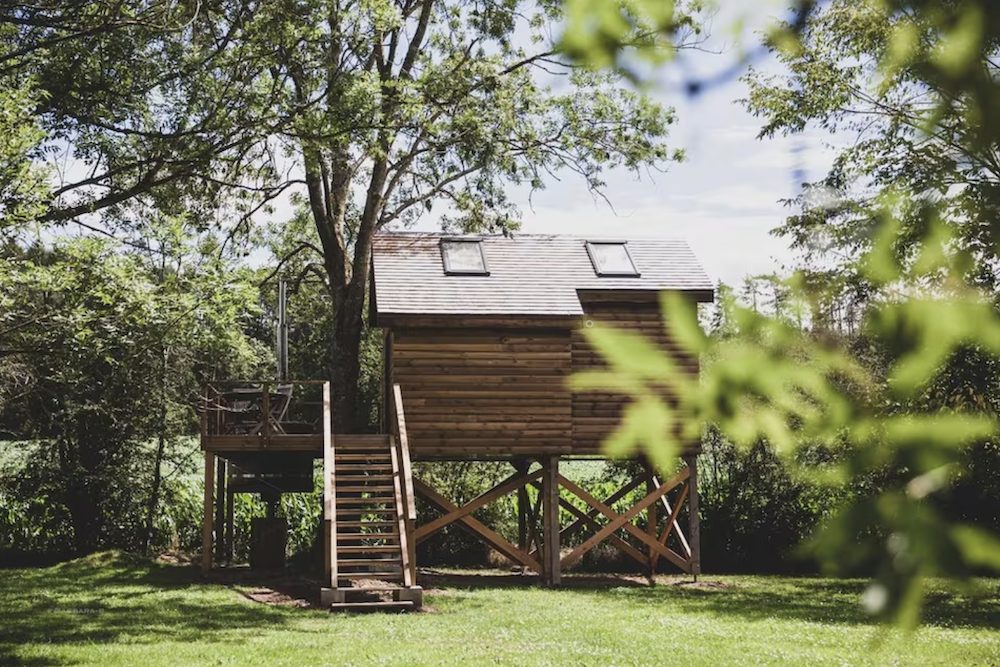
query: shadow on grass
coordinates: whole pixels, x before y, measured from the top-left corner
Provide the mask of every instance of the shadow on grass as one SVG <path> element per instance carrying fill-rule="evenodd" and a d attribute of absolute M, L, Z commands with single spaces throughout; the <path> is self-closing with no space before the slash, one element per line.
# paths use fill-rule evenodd
<path fill-rule="evenodd" d="M 60 665 L 57 659 L 25 657 L 19 647 L 25 644 L 70 644 L 107 643 L 126 640 L 132 643 L 155 643 L 161 641 L 226 641 L 226 631 L 279 628 L 294 619 L 291 608 L 254 603 L 236 593 L 227 594 L 226 588 L 264 586 L 279 590 L 275 580 L 254 578 L 246 573 L 204 576 L 196 567 L 157 564 L 144 559 L 113 553 L 102 553 L 43 569 L 5 570 L 0 579 L 0 665 Z M 232 642 L 240 641 L 240 633 L 232 632 Z"/>
<path fill-rule="evenodd" d="M 665 606 L 686 613 L 741 617 L 751 621 L 769 618 L 790 619 L 828 624 L 873 625 L 879 623 L 861 609 L 860 599 L 869 582 L 857 579 L 833 579 L 817 577 L 800 577 L 762 576 L 726 578 L 722 585 L 711 585 L 716 579 L 704 576 L 700 585 L 691 587 L 689 579 L 658 580 L 656 586 L 643 577 L 623 575 L 581 575 L 564 576 L 559 594 L 587 597 L 594 603 L 608 602 L 650 607 Z M 934 583 L 928 593 L 923 619 L 926 624 L 943 627 L 1000 628 L 1000 581 L 991 580 L 984 583 L 978 593 L 959 594 Z M 458 588 L 470 590 L 538 587 L 538 577 L 512 573 L 500 573 L 492 571 L 452 573 L 431 570 L 421 572 L 421 582 L 425 589 Z"/>
<path fill-rule="evenodd" d="M 260 576 L 243 569 L 217 571 L 206 577 L 196 567 L 159 564 L 114 553 L 97 555 L 47 568 L 0 571 L 0 665 L 48 666 L 61 664 L 59 646 L 121 642 L 146 645 L 161 642 L 241 643 L 250 632 L 268 632 L 294 626 L 295 632 L 327 633 L 327 624 L 298 624 L 303 615 L 322 615 L 327 612 L 299 608 L 314 602 L 319 583 L 294 576 Z M 551 604 L 555 610 L 588 607 L 598 612 L 617 605 L 631 613 L 648 614 L 663 611 L 754 621 L 769 618 L 794 619 L 829 624 L 867 625 L 871 623 L 857 604 L 866 583 L 862 581 L 813 578 L 755 577 L 726 578 L 724 587 L 689 587 L 663 578 L 655 587 L 642 577 L 607 575 L 569 575 L 559 590 L 551 592 Z M 496 600 L 475 593 L 492 589 L 536 589 L 538 577 L 498 572 L 454 573 L 422 570 L 420 580 L 432 599 L 436 589 L 458 601 L 449 614 L 495 613 Z M 929 599 L 925 620 L 933 625 L 996 629 L 1000 624 L 1000 584 L 995 580 L 986 583 L 992 595 L 979 599 L 934 590 Z M 253 601 L 257 589 L 280 593 L 294 604 L 262 604 Z M 48 656 L 33 657 L 44 648 Z"/>

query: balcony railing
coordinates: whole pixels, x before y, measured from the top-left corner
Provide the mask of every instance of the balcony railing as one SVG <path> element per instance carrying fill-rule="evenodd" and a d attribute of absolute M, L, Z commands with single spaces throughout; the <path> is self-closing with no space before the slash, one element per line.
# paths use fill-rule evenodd
<path fill-rule="evenodd" d="M 282 381 L 266 380 L 262 381 L 232 381 L 214 382 L 206 387 L 200 402 L 202 448 L 219 451 L 255 451 L 259 450 L 312 451 L 321 454 L 323 439 L 323 389 L 327 382 L 318 380 L 296 380 Z"/>

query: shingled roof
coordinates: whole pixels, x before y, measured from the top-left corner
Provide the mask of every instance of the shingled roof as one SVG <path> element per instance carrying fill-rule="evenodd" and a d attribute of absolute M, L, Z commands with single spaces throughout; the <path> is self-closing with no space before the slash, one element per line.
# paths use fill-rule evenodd
<path fill-rule="evenodd" d="M 711 300 L 713 284 L 685 242 L 674 238 L 616 239 L 543 235 L 491 236 L 472 237 L 440 234 L 395 232 L 376 235 L 373 246 L 373 274 L 376 315 L 486 315 L 571 316 L 584 314 L 578 291 L 631 291 L 650 293 L 665 291 L 691 292 L 700 300 Z M 490 275 L 445 275 L 440 246 L 442 239 L 479 239 Z M 587 241 L 624 241 L 640 275 L 636 277 L 598 276 L 586 249 Z"/>

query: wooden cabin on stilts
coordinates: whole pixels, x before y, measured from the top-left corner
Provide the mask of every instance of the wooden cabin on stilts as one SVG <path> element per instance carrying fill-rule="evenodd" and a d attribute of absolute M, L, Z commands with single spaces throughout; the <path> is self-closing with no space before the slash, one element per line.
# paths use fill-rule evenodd
<path fill-rule="evenodd" d="M 543 585 L 558 586 L 562 574 L 602 542 L 612 545 L 652 574 L 663 560 L 694 576 L 700 572 L 697 473 L 698 442 L 687 443 L 677 472 L 664 479 L 644 463 L 635 477 L 608 497 L 600 498 L 559 472 L 561 460 L 604 457 L 600 444 L 617 426 L 626 397 L 573 392 L 566 385 L 571 373 L 602 366 L 601 357 L 588 346 L 581 330 L 598 321 L 644 333 L 671 354 L 688 373 L 698 373 L 698 359 L 685 356 L 666 335 L 659 307 L 662 292 L 677 292 L 699 303 L 713 300 L 713 286 L 685 243 L 666 239 L 611 240 L 532 235 L 471 237 L 420 233 L 382 233 L 374 239 L 372 256 L 371 321 L 384 331 L 384 390 L 382 435 L 339 434 L 330 417 L 330 384 L 305 384 L 299 395 L 285 385 L 257 383 L 252 397 L 212 387 L 207 397 L 201 436 L 205 459 L 204 567 L 212 566 L 213 540 L 222 543 L 215 556 L 224 558 L 232 543 L 231 498 L 240 488 L 272 494 L 302 489 L 307 460 L 323 458 L 325 583 L 322 599 L 334 608 L 386 604 L 417 607 L 421 601 L 415 546 L 449 525 L 460 525 L 514 563 L 538 574 Z M 413 461 L 489 460 L 510 462 L 510 477 L 461 506 L 412 474 Z M 511 493 L 518 499 L 518 532 L 516 544 L 477 519 L 475 511 Z M 288 406 L 303 393 L 315 411 L 311 419 L 298 417 Z M 416 497 L 438 512 L 423 524 L 417 524 Z M 356 596 L 376 592 L 381 601 L 360 601 Z M 234 489 L 231 467 L 245 471 Z M 237 416 L 250 424 L 232 427 Z M 620 507 L 626 498 L 637 499 L 627 508 Z"/>

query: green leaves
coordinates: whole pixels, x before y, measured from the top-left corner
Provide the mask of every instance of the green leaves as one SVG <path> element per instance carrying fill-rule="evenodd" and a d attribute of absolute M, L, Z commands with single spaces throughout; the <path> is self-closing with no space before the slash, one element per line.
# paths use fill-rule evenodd
<path fill-rule="evenodd" d="M 633 77 L 638 76 L 629 64 L 629 55 L 648 62 L 662 63 L 673 57 L 685 31 L 697 32 L 696 24 L 691 14 L 672 0 L 568 0 L 564 3 L 566 26 L 558 45 L 563 53 L 593 69 L 615 68 Z"/>

